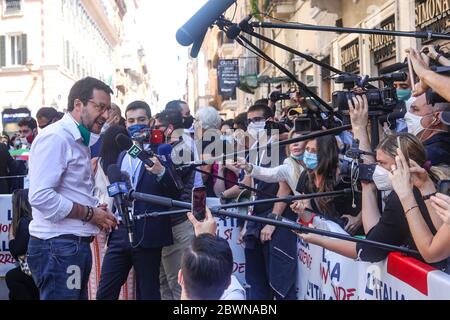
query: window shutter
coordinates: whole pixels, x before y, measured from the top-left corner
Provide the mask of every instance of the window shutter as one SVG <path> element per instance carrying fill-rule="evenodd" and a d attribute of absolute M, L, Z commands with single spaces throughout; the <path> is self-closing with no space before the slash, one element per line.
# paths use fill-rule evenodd
<path fill-rule="evenodd" d="M 2 67 L 6 66 L 6 40 L 5 36 L 0 36 L 0 67 Z"/>
<path fill-rule="evenodd" d="M 28 35 L 24 34 L 22 36 L 22 60 L 20 64 L 23 65 L 25 65 L 26 64 L 28 59 L 27 58 L 27 36 Z"/>

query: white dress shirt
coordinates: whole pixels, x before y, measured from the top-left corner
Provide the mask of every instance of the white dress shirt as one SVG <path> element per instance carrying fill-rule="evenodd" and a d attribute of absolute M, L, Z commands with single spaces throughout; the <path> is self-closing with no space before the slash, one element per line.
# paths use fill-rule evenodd
<path fill-rule="evenodd" d="M 82 144 L 82 138 L 77 125 L 70 114 L 66 114 L 63 119 L 47 128 L 37 136 L 31 148 L 29 164 L 29 171 L 30 183 L 29 198 L 32 209 L 33 218 L 29 228 L 31 236 L 46 240 L 63 235 L 74 235 L 82 237 L 94 236 L 99 233 L 99 229 L 91 223 L 86 224 L 79 220 L 67 218 L 75 203 L 87 206 L 98 207 L 98 201 L 93 195 L 94 183 L 90 157 L 90 149 Z"/>

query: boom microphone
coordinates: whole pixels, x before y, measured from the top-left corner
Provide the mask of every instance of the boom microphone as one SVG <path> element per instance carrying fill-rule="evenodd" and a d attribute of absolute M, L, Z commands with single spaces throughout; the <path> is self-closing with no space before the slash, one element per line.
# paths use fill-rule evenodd
<path fill-rule="evenodd" d="M 152 162 L 149 158 L 153 156 L 152 155 L 144 151 L 138 146 L 133 144 L 133 141 L 127 136 L 123 134 L 119 134 L 116 138 L 116 142 L 120 148 L 128 153 L 132 158 L 136 159 L 136 158 L 140 159 L 143 163 L 150 167 L 154 166 L 153 160 Z"/>
<path fill-rule="evenodd" d="M 179 44 L 183 46 L 189 46 L 196 41 L 200 41 L 204 36 L 211 25 L 225 12 L 226 12 L 231 5 L 237 1 L 235 0 L 210 0 L 191 18 L 177 31 L 176 38 Z M 195 45 L 198 46 L 198 43 Z"/>

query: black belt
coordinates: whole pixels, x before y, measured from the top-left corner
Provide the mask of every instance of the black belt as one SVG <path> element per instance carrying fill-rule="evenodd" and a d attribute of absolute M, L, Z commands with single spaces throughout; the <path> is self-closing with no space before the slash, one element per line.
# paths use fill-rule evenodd
<path fill-rule="evenodd" d="M 81 243 L 87 243 L 89 244 L 93 242 L 95 237 L 81 237 L 73 235 L 62 235 L 57 237 L 49 239 L 50 240 L 70 240 L 75 241 Z M 43 241 L 44 240 L 31 236 L 30 238 L 33 240 Z"/>

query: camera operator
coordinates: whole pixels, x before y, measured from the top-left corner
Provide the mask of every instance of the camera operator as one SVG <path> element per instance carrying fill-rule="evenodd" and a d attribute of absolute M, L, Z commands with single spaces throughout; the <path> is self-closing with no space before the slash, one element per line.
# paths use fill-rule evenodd
<path fill-rule="evenodd" d="M 434 106 L 427 104 L 426 97 L 424 93 L 415 100 L 405 116 L 408 132 L 418 137 L 419 140 L 423 143 L 427 153 L 428 159 L 432 165 L 450 165 L 450 135 L 448 132 L 448 126 L 443 123 L 440 116 L 441 113 L 450 111 L 450 103 L 439 103 Z"/>
<path fill-rule="evenodd" d="M 436 263 L 450 257 L 450 249 L 449 245 L 450 241 L 450 198 L 442 194 L 437 194 L 435 183 L 438 178 L 437 173 L 444 173 L 433 168 L 428 171 L 420 167 L 417 163 L 411 160 L 409 164 L 400 148 L 398 149 L 394 164 L 391 171 L 390 178 L 392 185 L 402 204 L 407 222 L 415 243 L 420 253 L 426 262 L 431 263 Z M 431 231 L 424 219 L 423 215 L 414 195 L 414 189 L 418 189 L 422 195 L 432 195 L 434 196 L 424 198 L 428 209 L 438 229 L 437 233 Z"/>
<path fill-rule="evenodd" d="M 340 176 L 339 159 L 339 151 L 337 141 L 334 136 L 329 135 L 307 142 L 304 160 L 307 170 L 301 173 L 296 189 L 302 194 L 307 194 L 329 192 L 343 190 L 351 187 L 351 183 L 344 182 Z M 298 201 L 293 203 L 291 207 L 294 211 L 300 214 L 304 213 L 306 208 L 325 217 L 325 218 L 336 222 L 350 234 L 363 234 L 361 216 L 361 197 L 356 193 L 354 198 L 350 195 L 337 198 L 326 198 L 315 199 L 308 201 Z"/>
<path fill-rule="evenodd" d="M 400 133 L 386 137 L 382 140 L 377 149 L 377 166 L 373 177 L 374 183 L 368 183 L 362 182 L 362 217 L 364 229 L 367 235 L 367 239 L 394 245 L 406 245 L 412 248 L 416 247 L 408 226 L 399 197 L 393 190 L 389 177 L 389 172 L 395 164 L 399 138 L 408 156 L 423 168 L 429 168 L 424 147 L 417 138 L 409 134 Z M 389 255 L 387 251 L 363 244 L 357 244 L 344 241 L 331 240 L 327 238 L 308 234 L 300 236 L 306 241 L 336 252 L 347 257 L 372 262 L 378 262 L 383 260 Z M 366 97 L 357 96 L 348 102 L 349 106 L 351 119 L 356 139 L 360 140 L 362 151 L 370 151 L 369 138 L 367 130 L 368 122 L 368 103 Z M 419 190 L 415 190 L 414 195 L 429 228 L 435 234 L 440 225 L 436 219 L 432 219 L 422 197 Z M 384 211 L 380 213 L 377 198 L 377 190 L 391 192 L 385 198 Z M 373 163 L 375 159 L 365 156 L 365 162 Z"/>
<path fill-rule="evenodd" d="M 414 49 L 411 48 L 406 50 L 408 54 L 415 72 L 421 81 L 417 84 L 413 95 L 417 97 L 425 93 L 428 89 L 432 89 L 439 95 L 447 101 L 450 101 L 450 90 L 447 89 L 450 87 L 450 77 L 435 72 L 430 69 L 429 65 L 422 55 Z M 443 60 L 445 59 L 439 56 L 439 61 Z"/>

